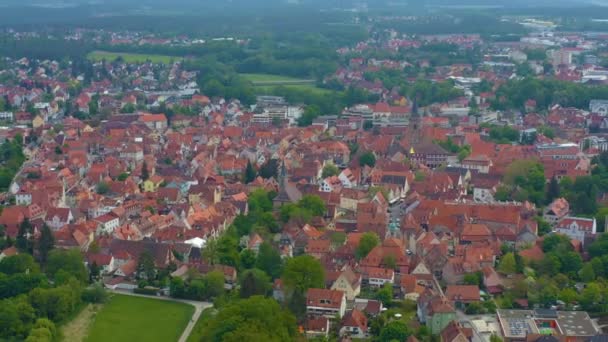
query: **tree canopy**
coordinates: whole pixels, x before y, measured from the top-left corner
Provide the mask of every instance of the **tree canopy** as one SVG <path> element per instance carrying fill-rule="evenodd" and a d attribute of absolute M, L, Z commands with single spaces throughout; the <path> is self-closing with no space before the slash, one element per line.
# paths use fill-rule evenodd
<path fill-rule="evenodd" d="M 282 276 L 283 283 L 287 289 L 298 292 L 302 294 L 310 288 L 324 288 L 324 270 L 319 261 L 310 255 L 302 255 L 287 260 Z"/>
<path fill-rule="evenodd" d="M 297 333 L 295 317 L 289 311 L 282 309 L 276 301 L 272 299 L 267 299 L 260 296 L 254 296 L 246 299 L 237 300 L 220 309 L 218 313 L 209 320 L 206 324 L 202 340 L 209 341 L 231 341 L 235 342 L 250 341 L 268 341 L 273 342 L 290 341 L 294 339 Z"/>

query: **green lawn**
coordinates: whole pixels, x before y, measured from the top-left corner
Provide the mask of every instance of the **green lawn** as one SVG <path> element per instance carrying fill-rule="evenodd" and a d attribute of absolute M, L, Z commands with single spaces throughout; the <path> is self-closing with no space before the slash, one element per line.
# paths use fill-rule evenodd
<path fill-rule="evenodd" d="M 289 89 L 311 91 L 316 94 L 321 95 L 333 94 L 334 92 L 333 90 L 316 87 L 314 84 L 300 84 L 296 85 L 279 85 L 282 87 Z M 257 95 L 275 95 L 275 88 L 279 86 L 272 86 L 265 85 L 263 86 L 255 86 L 254 89 Z"/>
<path fill-rule="evenodd" d="M 96 316 L 85 342 L 130 342 L 134 341 L 159 342 L 177 341 L 191 318 L 195 308 L 186 304 L 172 302 L 149 298 L 144 298 L 121 295 L 114 295 L 110 300 Z"/>
<path fill-rule="evenodd" d="M 123 58 L 125 62 L 132 63 L 144 63 L 149 60 L 153 63 L 160 63 L 169 64 L 175 61 L 178 61 L 182 59 L 181 57 L 158 55 L 135 54 L 133 53 L 124 53 L 101 51 L 93 51 L 87 55 L 87 58 L 94 61 L 100 61 L 104 59 L 107 61 L 112 61 L 119 57 Z"/>
<path fill-rule="evenodd" d="M 292 82 L 307 81 L 304 79 L 302 79 L 285 76 L 268 74 L 245 73 L 239 74 L 239 75 L 250 81 L 255 83 L 258 82 Z"/>

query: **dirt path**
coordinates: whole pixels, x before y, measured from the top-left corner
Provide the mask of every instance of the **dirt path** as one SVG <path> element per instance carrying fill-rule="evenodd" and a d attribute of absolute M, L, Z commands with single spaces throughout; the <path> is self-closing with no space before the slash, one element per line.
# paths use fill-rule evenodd
<path fill-rule="evenodd" d="M 71 321 L 61 328 L 62 335 L 63 337 L 63 341 L 76 342 L 80 342 L 84 341 L 88 334 L 89 329 L 93 322 L 97 313 L 101 309 L 103 305 L 97 304 L 89 304 L 84 308 L 76 318 Z"/>

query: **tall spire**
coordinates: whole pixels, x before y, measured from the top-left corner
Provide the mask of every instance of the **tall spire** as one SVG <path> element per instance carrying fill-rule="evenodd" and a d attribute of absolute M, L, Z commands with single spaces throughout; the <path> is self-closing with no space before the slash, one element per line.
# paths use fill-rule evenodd
<path fill-rule="evenodd" d="M 412 103 L 412 112 L 410 116 L 408 127 L 408 136 L 410 140 L 410 146 L 419 143 L 421 138 L 420 125 L 420 116 L 418 112 L 418 92 L 414 96 Z"/>

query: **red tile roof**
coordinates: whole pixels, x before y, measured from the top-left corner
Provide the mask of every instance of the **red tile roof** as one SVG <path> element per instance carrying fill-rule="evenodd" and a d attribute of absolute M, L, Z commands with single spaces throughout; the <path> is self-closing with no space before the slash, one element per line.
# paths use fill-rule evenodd
<path fill-rule="evenodd" d="M 311 306 L 336 309 L 340 308 L 343 299 L 345 295 L 343 291 L 323 289 L 312 288 L 307 291 L 306 301 L 308 306 Z"/>
<path fill-rule="evenodd" d="M 472 302 L 476 301 L 480 301 L 480 291 L 478 285 L 448 285 L 446 289 L 446 296 L 449 300 L 453 301 Z"/>

